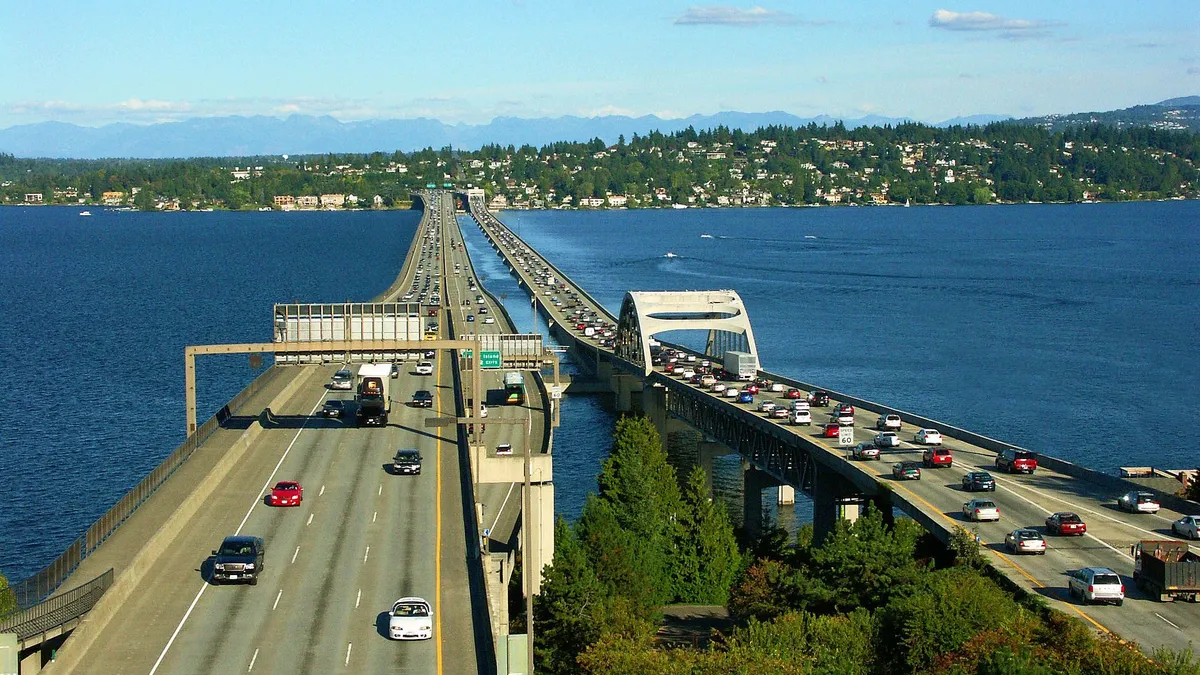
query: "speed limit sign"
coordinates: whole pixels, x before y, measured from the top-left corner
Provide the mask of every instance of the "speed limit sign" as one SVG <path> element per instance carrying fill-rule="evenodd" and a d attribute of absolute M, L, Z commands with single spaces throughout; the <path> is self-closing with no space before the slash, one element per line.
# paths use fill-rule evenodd
<path fill-rule="evenodd" d="M 855 445 L 854 436 L 854 427 L 850 426 L 840 426 L 838 437 L 839 446 L 843 447 L 847 447 Z"/>

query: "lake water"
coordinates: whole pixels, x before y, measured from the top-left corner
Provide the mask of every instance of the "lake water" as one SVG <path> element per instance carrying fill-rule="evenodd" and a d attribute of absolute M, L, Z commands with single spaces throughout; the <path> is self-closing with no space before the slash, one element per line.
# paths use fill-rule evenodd
<path fill-rule="evenodd" d="M 504 212 L 501 218 L 614 311 L 627 290 L 734 288 L 746 303 L 765 368 L 922 414 L 1103 470 L 1134 463 L 1187 468 L 1200 463 L 1192 436 L 1200 417 L 1200 201 L 1145 204 L 581 212 Z M 270 339 L 272 302 L 367 300 L 388 286 L 396 275 L 419 218 L 417 212 L 149 214 L 101 211 L 87 219 L 66 208 L 3 208 L 0 217 L 0 374 L 9 385 L 0 394 L 0 459 L 6 486 L 0 493 L 0 570 L 17 580 L 46 564 L 183 439 L 183 346 Z M 569 398 L 555 440 L 557 509 L 569 518 L 577 515 L 607 449 L 612 417 L 597 396 Z M 244 356 L 201 359 L 198 363 L 201 420 L 253 378 Z M 530 328 L 529 300 L 469 226 L 466 243 L 488 290 L 503 297 L 520 329 Z"/>

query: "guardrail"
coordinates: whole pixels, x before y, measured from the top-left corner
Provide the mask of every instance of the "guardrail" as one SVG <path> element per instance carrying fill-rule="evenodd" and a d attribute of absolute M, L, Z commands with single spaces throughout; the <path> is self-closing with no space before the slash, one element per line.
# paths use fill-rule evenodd
<path fill-rule="evenodd" d="M 0 633 L 16 633 L 18 641 L 23 642 L 36 635 L 47 632 L 80 617 L 91 609 L 113 582 L 113 571 L 111 568 L 98 577 L 81 586 L 15 613 L 0 620 Z"/>
<path fill-rule="evenodd" d="M 280 367 L 274 365 L 256 378 L 203 424 L 146 476 L 93 523 L 84 534 L 67 546 L 63 553 L 41 570 L 24 580 L 10 585 L 19 607 L 26 608 L 38 604 L 58 588 L 89 554 L 93 552 L 122 524 L 214 433 L 252 396 L 274 380 Z"/>

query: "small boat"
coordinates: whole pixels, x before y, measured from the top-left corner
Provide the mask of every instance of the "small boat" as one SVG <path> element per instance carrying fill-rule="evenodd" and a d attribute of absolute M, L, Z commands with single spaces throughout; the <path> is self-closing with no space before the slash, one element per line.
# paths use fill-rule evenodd
<path fill-rule="evenodd" d="M 676 204 L 672 204 L 672 208 L 675 209 L 687 209 L 688 205 L 675 203 Z"/>
<path fill-rule="evenodd" d="M 701 233 L 700 238 L 713 239 L 713 236 L 710 234 L 702 234 Z"/>
<path fill-rule="evenodd" d="M 904 205 L 906 207 L 910 207 L 910 200 L 908 199 L 906 199 L 906 201 Z"/>
<path fill-rule="evenodd" d="M 86 210 L 79 212 L 79 216 L 85 217 L 90 216 L 92 215 L 90 211 Z"/>
<path fill-rule="evenodd" d="M 807 239 L 816 239 L 819 237 L 812 235 L 805 235 L 804 238 Z"/>
<path fill-rule="evenodd" d="M 672 252 L 668 252 L 662 257 L 669 258 L 677 258 L 678 256 Z"/>

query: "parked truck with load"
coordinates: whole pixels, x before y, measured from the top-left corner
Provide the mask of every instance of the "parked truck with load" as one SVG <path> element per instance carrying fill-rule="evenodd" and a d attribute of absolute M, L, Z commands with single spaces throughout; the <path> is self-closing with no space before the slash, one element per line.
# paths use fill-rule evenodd
<path fill-rule="evenodd" d="M 757 357 L 749 353 L 737 351 L 728 351 L 724 353 L 723 368 L 730 376 L 739 381 L 753 381 L 757 374 L 758 366 Z"/>
<path fill-rule="evenodd" d="M 1183 542 L 1167 540 L 1143 540 L 1130 546 L 1134 561 L 1133 578 L 1137 587 L 1153 599 L 1164 602 L 1183 599 L 1193 602 L 1200 602 L 1200 556 L 1190 551 L 1189 546 Z"/>
<path fill-rule="evenodd" d="M 390 409 L 390 397 L 389 386 L 391 371 L 391 364 L 364 364 L 359 368 L 358 377 L 356 427 L 374 425 L 387 426 Z"/>

